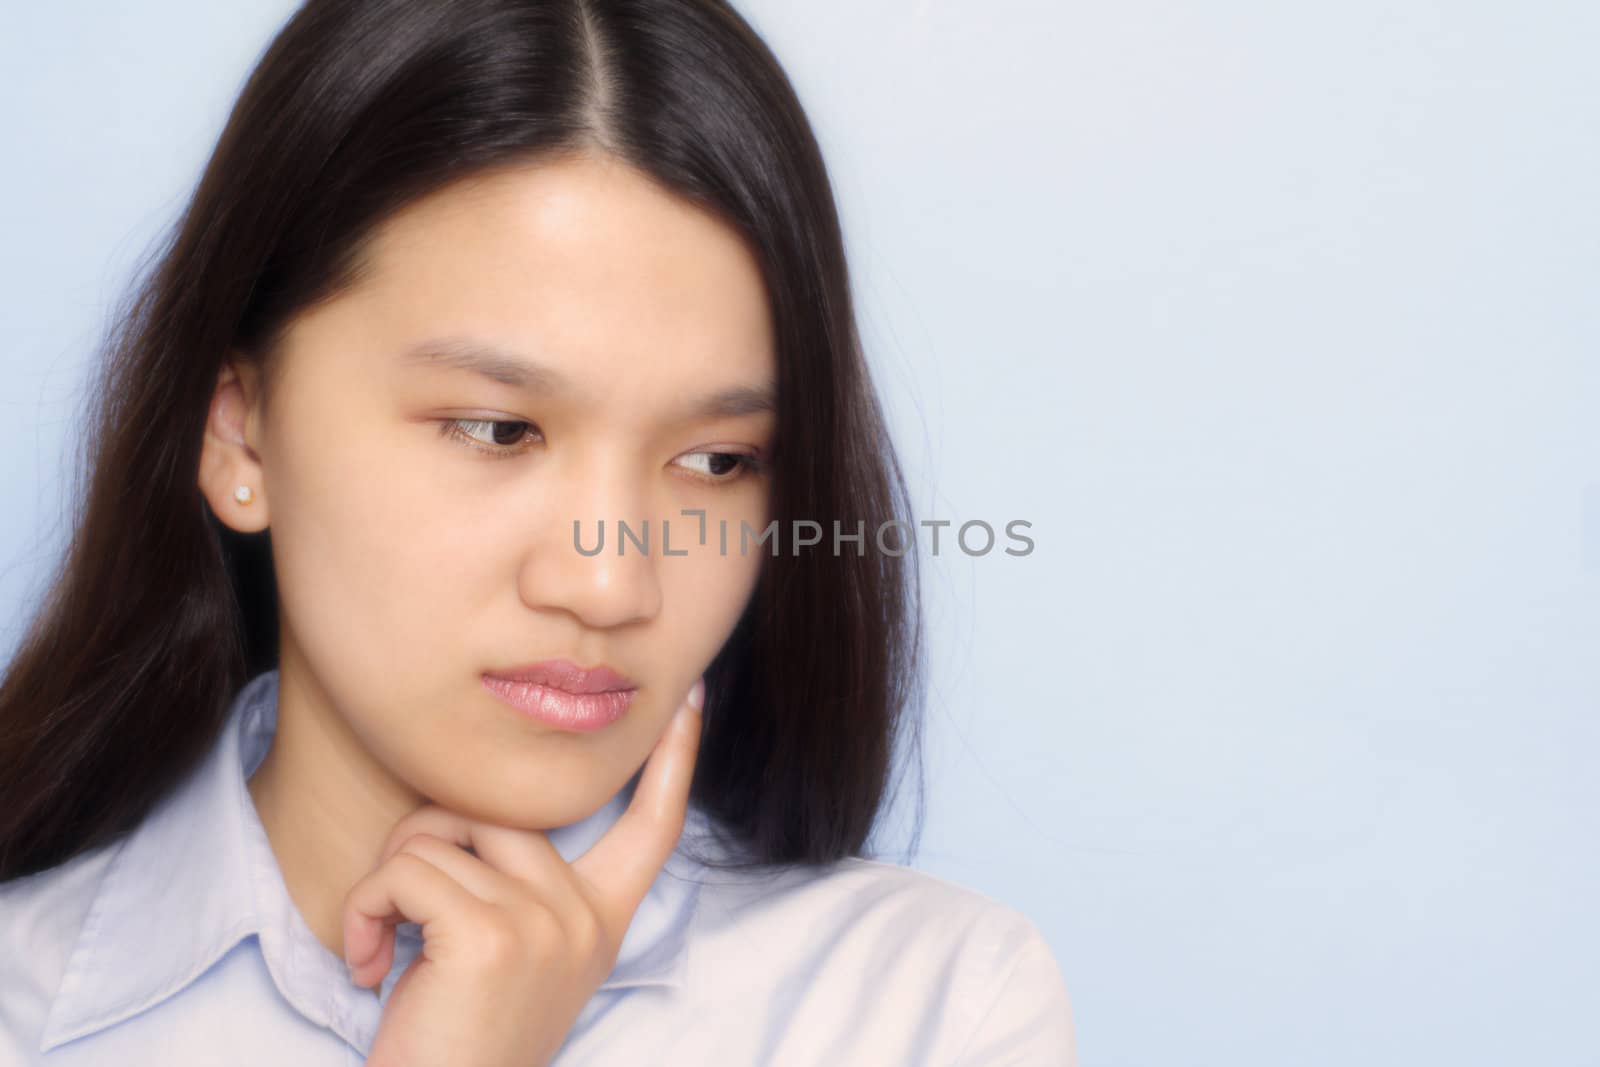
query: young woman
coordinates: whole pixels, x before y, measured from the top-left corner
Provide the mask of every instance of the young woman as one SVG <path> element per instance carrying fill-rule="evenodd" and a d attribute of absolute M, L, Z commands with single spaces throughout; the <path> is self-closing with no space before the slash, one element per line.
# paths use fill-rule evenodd
<path fill-rule="evenodd" d="M 918 603 L 914 554 L 885 525 L 908 520 L 904 489 L 859 348 L 838 218 L 816 142 L 779 62 L 724 0 L 310 0 L 286 25 L 247 84 L 190 204 L 109 350 L 74 541 L 0 687 L 0 1061 L 78 1064 L 1073 1064 L 1072 1027 L 1062 973 L 1030 919 L 975 892 L 865 854 L 902 742 L 917 756 Z M 826 532 L 819 544 L 793 534 L 808 519 Z"/>

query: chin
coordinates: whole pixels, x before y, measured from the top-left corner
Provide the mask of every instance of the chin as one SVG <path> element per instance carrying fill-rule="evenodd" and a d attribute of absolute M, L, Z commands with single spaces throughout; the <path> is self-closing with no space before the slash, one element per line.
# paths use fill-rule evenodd
<path fill-rule="evenodd" d="M 484 821 L 531 830 L 547 830 L 565 826 L 584 820 L 597 812 L 609 801 L 616 791 L 601 787 L 555 795 L 542 795 L 532 800 L 526 796 L 508 799 L 508 802 L 484 805 L 480 818 Z"/>

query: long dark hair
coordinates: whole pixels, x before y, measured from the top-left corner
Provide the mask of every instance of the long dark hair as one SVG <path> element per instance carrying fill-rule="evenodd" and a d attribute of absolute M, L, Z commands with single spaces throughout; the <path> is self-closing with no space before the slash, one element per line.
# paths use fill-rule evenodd
<path fill-rule="evenodd" d="M 919 790 L 914 844 L 922 829 L 921 616 L 914 537 L 885 539 L 901 556 L 878 550 L 873 534 L 892 519 L 910 522 L 905 486 L 861 352 L 836 206 L 819 148 L 791 84 L 767 46 L 723 0 L 308 0 L 283 27 L 245 86 L 189 204 L 124 305 L 106 343 L 70 544 L 0 685 L 0 881 L 48 868 L 125 834 L 213 746 L 232 698 L 248 677 L 277 665 L 276 593 L 268 534 L 240 535 L 218 521 L 196 485 L 203 429 L 222 361 L 231 354 L 265 365 L 294 316 L 339 294 L 361 276 L 373 228 L 414 199 L 480 170 L 597 149 L 625 161 L 735 228 L 760 261 L 778 337 L 779 407 L 772 515 L 786 531 L 795 518 L 866 528 L 866 553 L 809 550 L 768 557 L 751 603 L 708 672 L 709 699 L 691 798 L 724 826 L 747 858 L 720 865 L 819 863 L 862 854 L 896 779 L 896 751 L 907 743 Z"/>

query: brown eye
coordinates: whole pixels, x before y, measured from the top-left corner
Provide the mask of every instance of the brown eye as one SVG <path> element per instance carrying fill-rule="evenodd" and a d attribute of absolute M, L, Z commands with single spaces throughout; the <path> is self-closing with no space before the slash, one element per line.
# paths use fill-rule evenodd
<path fill-rule="evenodd" d="M 458 439 L 468 446 L 492 456 L 512 456 L 527 450 L 529 439 L 538 440 L 537 428 L 531 423 L 524 420 L 495 420 L 454 419 L 442 421 L 441 434 Z"/>
<path fill-rule="evenodd" d="M 682 458 L 695 460 L 688 466 L 706 480 L 716 483 L 728 483 L 737 481 L 762 469 L 759 457 L 750 454 L 712 451 L 702 451 L 687 454 Z"/>

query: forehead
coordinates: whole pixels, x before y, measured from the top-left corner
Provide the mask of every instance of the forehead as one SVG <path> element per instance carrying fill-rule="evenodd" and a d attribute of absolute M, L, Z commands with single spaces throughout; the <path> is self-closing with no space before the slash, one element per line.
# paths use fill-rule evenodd
<path fill-rule="evenodd" d="M 369 247 L 366 275 L 347 298 L 373 348 L 396 355 L 418 342 L 437 335 L 469 335 L 509 349 L 529 352 L 572 373 L 644 377 L 693 373 L 740 378 L 775 376 L 775 345 L 765 287 L 758 262 L 735 230 L 616 159 L 582 156 L 501 169 L 456 183 L 403 209 L 377 230 Z"/>

